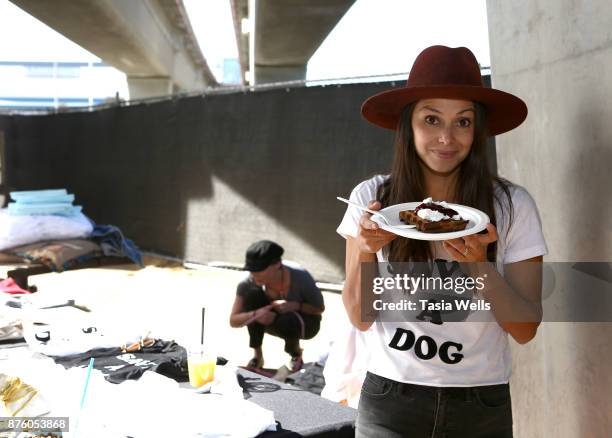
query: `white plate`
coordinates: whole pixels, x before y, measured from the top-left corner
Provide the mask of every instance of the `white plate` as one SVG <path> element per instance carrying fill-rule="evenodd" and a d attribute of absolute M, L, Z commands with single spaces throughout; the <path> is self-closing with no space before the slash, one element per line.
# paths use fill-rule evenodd
<path fill-rule="evenodd" d="M 381 228 L 400 236 L 418 240 L 438 241 L 458 238 L 474 234 L 486 229 L 486 225 L 490 222 L 488 215 L 480 210 L 470 207 L 457 204 L 448 204 L 448 207 L 458 212 L 461 217 L 469 221 L 465 229 L 460 231 L 441 233 L 427 233 L 419 231 L 415 228 L 406 228 L 396 227 L 404 224 L 399 217 L 399 212 L 406 210 L 413 210 L 423 202 L 410 202 L 389 206 L 379 211 L 386 217 L 390 225 L 386 225 L 383 220 L 374 215 L 372 216 L 372 220 L 379 224 Z"/>

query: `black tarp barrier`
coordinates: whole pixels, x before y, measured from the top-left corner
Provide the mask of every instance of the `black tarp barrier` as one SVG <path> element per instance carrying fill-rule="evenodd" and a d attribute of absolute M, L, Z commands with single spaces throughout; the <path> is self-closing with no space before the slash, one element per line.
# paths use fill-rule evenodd
<path fill-rule="evenodd" d="M 97 222 L 117 225 L 142 248 L 198 262 L 221 260 L 240 263 L 247 245 L 257 238 L 274 237 L 281 239 L 288 253 L 322 279 L 341 280 L 343 271 L 344 241 L 334 232 L 346 208 L 335 196 L 347 196 L 357 183 L 376 173 L 388 172 L 392 154 L 393 133 L 370 125 L 360 117 L 360 105 L 366 97 L 403 82 L 271 89 L 180 98 L 93 111 L 32 115 L 0 116 L 6 146 L 5 191 L 64 187 L 76 195 L 77 203 L 84 206 L 85 213 Z M 260 218 L 243 215 L 245 203 L 261 212 Z M 219 181 L 233 193 L 231 197 L 215 189 L 215 181 Z M 220 215 L 216 222 L 210 220 L 210 215 Z"/>

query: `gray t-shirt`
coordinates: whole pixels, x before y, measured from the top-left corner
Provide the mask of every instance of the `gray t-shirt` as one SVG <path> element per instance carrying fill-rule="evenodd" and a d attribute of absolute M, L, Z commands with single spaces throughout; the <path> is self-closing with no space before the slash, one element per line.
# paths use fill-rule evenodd
<path fill-rule="evenodd" d="M 287 301 L 296 301 L 302 303 L 306 303 L 318 308 L 323 306 L 324 302 L 322 294 L 319 288 L 317 287 L 313 278 L 306 270 L 287 267 L 291 276 L 291 280 L 287 297 Z"/>
<path fill-rule="evenodd" d="M 306 270 L 298 268 L 293 268 L 285 265 L 287 268 L 291 279 L 288 293 L 286 299 L 288 301 L 294 301 L 302 303 L 306 303 L 318 308 L 323 307 L 324 302 L 322 294 L 318 287 L 317 287 L 313 278 Z M 249 293 L 262 293 L 263 289 L 255 284 L 251 276 L 240 283 L 237 288 L 237 295 L 246 298 Z"/>

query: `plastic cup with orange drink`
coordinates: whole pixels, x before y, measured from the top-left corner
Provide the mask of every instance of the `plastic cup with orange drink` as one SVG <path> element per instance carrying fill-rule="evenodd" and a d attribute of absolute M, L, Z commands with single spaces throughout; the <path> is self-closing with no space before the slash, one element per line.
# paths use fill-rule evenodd
<path fill-rule="evenodd" d="M 216 356 L 208 352 L 205 352 L 203 348 L 196 348 L 189 351 L 188 356 L 188 367 L 189 381 L 192 387 L 198 388 L 214 380 L 214 376 L 216 363 Z"/>

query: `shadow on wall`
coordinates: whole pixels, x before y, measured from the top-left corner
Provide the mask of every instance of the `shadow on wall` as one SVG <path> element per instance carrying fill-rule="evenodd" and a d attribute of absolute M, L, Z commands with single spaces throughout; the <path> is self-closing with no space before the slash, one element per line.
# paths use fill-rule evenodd
<path fill-rule="evenodd" d="M 226 230 L 187 230 L 187 205 L 195 205 L 197 217 L 221 211 L 247 231 L 253 227 L 252 218 L 240 217 L 241 205 L 228 205 L 228 201 L 214 195 L 214 180 L 218 179 L 274 221 L 314 248 L 317 254 L 337 268 L 343 266 L 344 244 L 334 231 L 344 213 L 344 206 L 335 200 L 336 195 L 347 195 L 356 184 L 375 173 L 386 172 L 391 156 L 392 133 L 372 126 L 361 119 L 359 108 L 365 97 L 388 88 L 390 84 L 356 84 L 339 87 L 314 87 L 191 97 L 91 112 L 11 117 L 7 134 L 7 177 L 12 189 L 66 188 L 76 194 L 87 215 L 98 222 L 116 224 L 142 247 L 184 258 L 188 239 L 197 239 L 190 260 L 206 262 L 227 255 L 226 248 L 211 248 L 208 238 Z M 246 245 L 268 231 L 256 229 L 249 240 L 235 243 L 235 260 L 241 260 Z M 305 266 L 310 266 L 309 260 L 301 260 Z"/>

